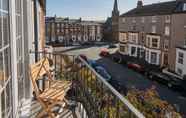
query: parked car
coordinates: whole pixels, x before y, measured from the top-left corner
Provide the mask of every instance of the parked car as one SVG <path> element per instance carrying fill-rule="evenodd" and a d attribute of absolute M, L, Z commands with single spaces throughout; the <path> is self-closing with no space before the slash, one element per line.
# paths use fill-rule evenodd
<path fill-rule="evenodd" d="M 168 86 L 168 87 L 173 89 L 174 90 L 183 91 L 181 92 L 186 92 L 186 88 L 185 90 L 184 87 L 185 85 L 182 84 L 184 83 L 183 80 L 179 79 L 174 77 L 158 71 L 150 71 L 148 77 L 149 75 L 149 78 L 165 85 Z"/>
<path fill-rule="evenodd" d="M 128 62 L 122 57 L 124 56 L 118 53 L 115 53 L 111 55 L 111 59 L 115 62 L 119 64 L 126 64 Z"/>
<path fill-rule="evenodd" d="M 114 44 L 113 43 L 109 44 L 108 48 L 116 48 L 118 47 Z"/>
<path fill-rule="evenodd" d="M 100 74 L 105 80 L 109 82 L 112 78 L 111 76 L 104 67 L 100 66 L 96 66 L 95 68 L 96 72 Z"/>
<path fill-rule="evenodd" d="M 95 60 L 93 60 L 89 59 L 88 62 L 89 65 L 94 68 L 98 66 L 99 66 Z"/>
<path fill-rule="evenodd" d="M 86 55 L 82 54 L 79 55 L 79 56 L 86 61 L 88 61 L 88 59 Z"/>
<path fill-rule="evenodd" d="M 128 68 L 131 69 L 132 69 L 138 72 L 143 73 L 145 72 L 145 70 L 143 66 L 137 63 L 133 62 L 128 62 L 127 65 Z"/>
<path fill-rule="evenodd" d="M 111 55 L 110 54 L 108 50 L 102 50 L 99 55 L 99 56 L 103 57 L 107 57 Z"/>
<path fill-rule="evenodd" d="M 85 61 L 87 62 L 88 61 L 88 57 L 87 59 L 86 55 L 81 54 L 75 58 L 75 62 L 77 63 L 81 63 L 81 60 L 78 58 L 80 57 Z M 85 65 L 84 64 L 84 66 L 85 66 Z"/>

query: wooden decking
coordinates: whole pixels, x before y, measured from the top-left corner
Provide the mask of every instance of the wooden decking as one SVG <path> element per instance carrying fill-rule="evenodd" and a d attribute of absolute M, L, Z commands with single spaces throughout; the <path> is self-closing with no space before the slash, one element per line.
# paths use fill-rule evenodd
<path fill-rule="evenodd" d="M 20 109 L 19 118 L 36 118 L 36 116 L 41 110 L 42 112 L 42 108 L 40 104 L 36 101 L 30 100 L 26 100 L 22 105 L 22 107 Z M 54 107 L 53 111 L 57 112 L 58 114 L 59 112 L 59 115 L 55 117 L 58 118 L 80 118 L 78 117 L 79 115 L 77 113 L 77 106 L 76 108 L 75 103 L 71 102 L 69 102 L 70 106 L 69 104 L 67 108 L 59 108 L 58 106 Z M 43 116 L 43 118 L 48 118 L 47 116 Z"/>

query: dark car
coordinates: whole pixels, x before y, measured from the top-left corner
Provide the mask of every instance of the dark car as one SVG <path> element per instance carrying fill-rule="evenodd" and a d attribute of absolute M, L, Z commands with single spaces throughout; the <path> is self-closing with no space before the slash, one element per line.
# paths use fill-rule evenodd
<path fill-rule="evenodd" d="M 170 83 L 170 79 L 166 74 L 156 71 L 150 71 L 148 76 L 149 78 L 149 79 L 157 81 L 163 84 L 168 85 L 169 81 Z"/>
<path fill-rule="evenodd" d="M 119 64 L 121 64 L 126 65 L 127 63 L 127 58 L 126 60 L 125 56 L 121 55 L 118 51 L 117 53 L 115 53 L 110 56 L 113 61 Z"/>
<path fill-rule="evenodd" d="M 109 82 L 112 78 L 111 76 L 104 67 L 100 66 L 96 66 L 95 68 L 96 72 L 100 74 L 105 80 Z"/>
<path fill-rule="evenodd" d="M 118 47 L 114 44 L 109 44 L 108 48 L 116 48 Z"/>
<path fill-rule="evenodd" d="M 148 76 L 149 76 L 149 78 L 165 85 L 168 86 L 168 87 L 173 89 L 174 90 L 184 91 L 183 81 L 182 80 L 166 74 L 158 71 L 151 71 Z"/>

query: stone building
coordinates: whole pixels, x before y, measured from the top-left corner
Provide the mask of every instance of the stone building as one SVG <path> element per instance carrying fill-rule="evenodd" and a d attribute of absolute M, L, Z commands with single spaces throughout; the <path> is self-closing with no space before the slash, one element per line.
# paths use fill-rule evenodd
<path fill-rule="evenodd" d="M 102 39 L 102 24 L 101 22 L 91 21 L 84 21 L 80 18 L 81 19 L 74 19 L 55 17 L 47 17 L 46 20 L 46 38 L 47 42 L 58 42 L 68 44 L 75 42 L 86 42 L 90 41 L 94 42 L 97 41 L 101 41 Z"/>
<path fill-rule="evenodd" d="M 159 3 L 147 5 L 143 5 L 143 3 L 141 0 L 137 2 L 137 7 L 121 15 L 119 19 L 119 33 L 120 47 L 120 51 L 122 54 L 126 54 L 128 55 L 145 59 L 148 63 L 167 67 L 173 71 L 175 70 L 176 52 L 176 47 L 184 43 L 186 39 L 186 34 L 185 30 L 186 26 L 186 1 L 184 0 L 179 0 Z"/>
<path fill-rule="evenodd" d="M 117 0 L 115 0 L 114 3 L 114 7 L 113 8 L 111 20 L 112 20 L 112 31 L 111 29 L 112 33 L 111 31 L 112 35 L 112 41 L 114 42 L 118 42 L 119 40 L 119 33 L 118 35 L 119 27 L 119 13 L 120 15 L 118 8 L 118 4 Z"/>

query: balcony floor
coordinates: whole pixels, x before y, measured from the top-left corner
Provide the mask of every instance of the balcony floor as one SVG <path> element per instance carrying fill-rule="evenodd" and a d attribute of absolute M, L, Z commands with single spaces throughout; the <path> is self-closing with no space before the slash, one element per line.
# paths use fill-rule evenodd
<path fill-rule="evenodd" d="M 25 100 L 25 101 L 22 105 L 21 110 L 20 108 L 20 113 L 18 114 L 20 114 L 19 118 L 36 118 L 37 114 L 42 111 L 42 108 L 40 104 L 35 100 Z M 51 109 L 54 111 L 58 113 L 59 115 L 55 117 L 58 118 L 81 118 L 80 115 L 80 113 L 78 113 L 78 108 L 75 104 L 75 102 L 73 102 L 67 101 L 69 102 L 67 106 L 67 107 L 64 108 L 54 107 L 54 109 Z M 49 118 L 46 116 L 46 115 L 42 117 L 44 118 Z"/>

